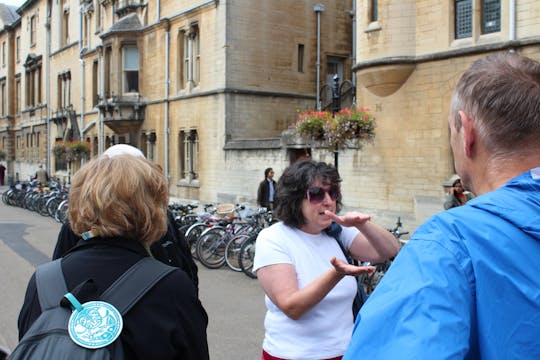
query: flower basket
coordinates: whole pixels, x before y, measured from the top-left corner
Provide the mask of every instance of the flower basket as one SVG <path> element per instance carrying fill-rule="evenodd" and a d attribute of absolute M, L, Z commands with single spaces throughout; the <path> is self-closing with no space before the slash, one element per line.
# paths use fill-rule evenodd
<path fill-rule="evenodd" d="M 65 159 L 66 148 L 63 142 L 58 142 L 53 146 L 52 151 L 55 156 L 56 157 L 60 159 Z"/>
<path fill-rule="evenodd" d="M 309 139 L 316 141 L 320 141 L 325 140 L 325 126 L 327 122 L 332 120 L 332 116 L 329 112 L 325 111 L 302 111 L 298 116 L 296 123 L 293 125 L 300 136 Z"/>
<path fill-rule="evenodd" d="M 90 153 L 90 147 L 88 143 L 84 141 L 70 141 L 66 142 L 57 142 L 54 146 L 52 150 L 55 156 L 60 159 L 69 161 L 76 160 L 85 159 L 89 157 Z"/>
<path fill-rule="evenodd" d="M 332 116 L 328 111 L 304 111 L 299 114 L 296 122 L 293 126 L 300 136 L 310 140 L 314 144 L 323 144 L 331 150 L 347 147 L 352 147 L 361 148 L 364 142 L 372 141 L 375 136 L 375 120 L 367 108 L 354 108 L 344 108 Z"/>

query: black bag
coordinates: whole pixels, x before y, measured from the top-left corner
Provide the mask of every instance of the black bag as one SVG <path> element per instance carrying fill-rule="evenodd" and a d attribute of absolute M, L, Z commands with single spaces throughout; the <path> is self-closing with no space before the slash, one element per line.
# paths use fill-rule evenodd
<path fill-rule="evenodd" d="M 96 349 L 90 349 L 77 345 L 68 334 L 68 322 L 72 313 L 69 309 L 60 306 L 61 299 L 68 293 L 61 267 L 60 259 L 39 266 L 36 270 L 36 285 L 42 312 L 8 358 L 9 360 L 24 359 L 53 359 L 57 360 L 68 359 L 87 360 L 110 359 L 123 359 L 124 355 L 120 335 L 112 344 Z M 136 263 L 121 276 L 100 296 L 100 300 L 113 305 L 123 316 L 162 278 L 175 269 L 147 256 Z"/>
<path fill-rule="evenodd" d="M 326 233 L 336 239 L 337 242 L 340 247 L 346 258 L 348 263 L 354 265 L 358 266 L 358 261 L 350 257 L 348 252 L 345 248 L 340 238 L 341 233 L 342 229 L 340 225 L 332 221 L 332 225 L 325 229 Z M 361 308 L 365 302 L 367 300 L 368 296 L 359 277 L 356 275 L 357 285 L 357 291 L 352 305 L 352 309 L 354 320 L 356 320 L 357 315 Z"/>

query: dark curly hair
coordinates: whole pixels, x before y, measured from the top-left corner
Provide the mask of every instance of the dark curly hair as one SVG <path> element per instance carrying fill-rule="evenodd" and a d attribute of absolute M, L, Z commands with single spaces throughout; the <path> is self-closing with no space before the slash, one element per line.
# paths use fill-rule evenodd
<path fill-rule="evenodd" d="M 306 193 L 308 189 L 314 182 L 319 181 L 324 185 L 333 187 L 338 189 L 340 194 L 336 202 L 336 213 L 342 209 L 340 182 L 342 181 L 336 168 L 332 165 L 327 164 L 323 162 L 318 162 L 311 160 L 300 160 L 287 167 L 279 179 L 277 186 L 277 190 L 274 202 L 276 216 L 287 225 L 292 227 L 299 228 L 306 224 L 302 211 L 302 202 L 306 197 Z"/>

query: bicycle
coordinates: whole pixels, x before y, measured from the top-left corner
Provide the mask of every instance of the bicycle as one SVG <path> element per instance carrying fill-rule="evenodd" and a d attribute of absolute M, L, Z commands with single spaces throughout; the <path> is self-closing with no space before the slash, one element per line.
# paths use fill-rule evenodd
<path fill-rule="evenodd" d="M 361 262 L 363 263 L 359 264 L 363 266 L 372 265 L 376 267 L 375 272 L 371 275 L 364 274 L 359 277 L 359 282 L 363 283 L 366 294 L 369 295 L 372 293 L 392 264 L 393 258 L 380 263 Z M 402 226 L 401 220 L 399 216 L 394 227 L 387 230 L 393 234 L 395 238 L 399 241 L 400 247 L 404 245 L 407 240 L 401 239 L 401 236 L 409 234 L 409 231 L 401 232 L 400 229 Z"/>

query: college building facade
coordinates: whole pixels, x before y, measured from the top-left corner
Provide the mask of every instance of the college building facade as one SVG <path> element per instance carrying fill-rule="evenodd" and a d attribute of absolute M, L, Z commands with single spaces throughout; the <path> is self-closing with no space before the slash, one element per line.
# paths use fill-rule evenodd
<path fill-rule="evenodd" d="M 364 210 L 389 227 L 399 215 L 410 230 L 430 215 L 442 209 L 443 182 L 454 173 L 447 120 L 450 97 L 459 75 L 476 59 L 494 51 L 517 51 L 540 60 L 540 4 L 533 0 L 511 1 L 477 0 L 460 1 L 366 0 L 334 1 L 167 0 L 29 0 L 17 9 L 0 4 L 0 149 L 12 180 L 27 180 L 42 163 L 51 175 L 66 181 L 86 159 L 97 156 L 114 143 L 128 143 L 141 149 L 149 159 L 159 164 L 170 179 L 170 196 L 186 201 L 255 202 L 257 186 L 266 167 L 274 167 L 277 178 L 288 164 L 304 156 L 332 163 L 338 158 L 343 181 L 344 208 Z M 360 148 L 351 147 L 335 153 L 296 136 L 291 126 L 300 110 L 331 107 L 336 73 L 342 107 L 355 105 L 369 108 L 377 122 L 375 141 Z"/>

